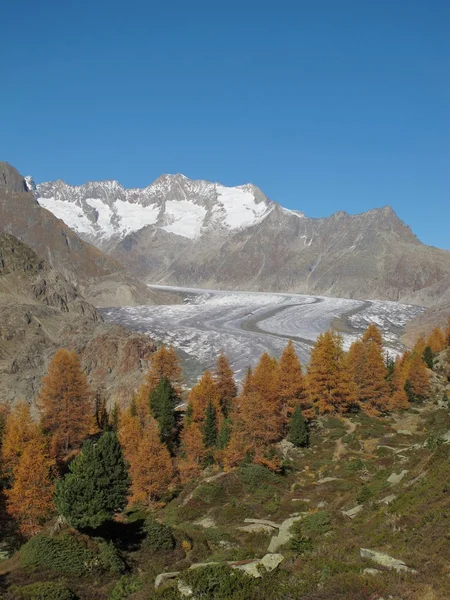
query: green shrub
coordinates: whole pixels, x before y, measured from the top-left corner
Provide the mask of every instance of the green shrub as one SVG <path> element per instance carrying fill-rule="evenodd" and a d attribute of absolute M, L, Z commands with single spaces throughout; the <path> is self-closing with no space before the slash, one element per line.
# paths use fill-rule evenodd
<path fill-rule="evenodd" d="M 112 542 L 107 542 L 103 540 L 97 540 L 99 550 L 97 559 L 98 563 L 98 568 L 102 571 L 112 574 L 119 574 L 125 572 L 126 565 L 119 552 Z"/>
<path fill-rule="evenodd" d="M 141 590 L 143 586 L 143 582 L 139 578 L 135 576 L 122 576 L 120 580 L 116 584 L 110 593 L 108 600 L 126 600 L 133 594 Z"/>
<path fill-rule="evenodd" d="M 367 501 L 373 497 L 373 492 L 370 486 L 369 486 L 365 484 L 363 485 L 362 485 L 358 494 L 355 500 L 359 503 L 357 504 L 362 504 Z"/>
<path fill-rule="evenodd" d="M 247 485 L 250 491 L 253 491 L 261 487 L 261 484 L 274 484 L 278 483 L 278 478 L 274 473 L 264 466 L 256 464 L 250 464 L 241 467 L 238 472 L 238 476 L 243 483 Z"/>
<path fill-rule="evenodd" d="M 290 541 L 289 545 L 291 550 L 297 554 L 302 555 L 308 554 L 312 552 L 314 548 L 313 549 L 313 544 L 311 538 L 305 536 L 300 533 L 293 535 Z"/>
<path fill-rule="evenodd" d="M 232 569 L 226 565 L 218 565 L 195 569 L 183 573 L 181 577 L 182 581 L 187 584 L 193 589 L 194 597 L 204 600 L 247 600 L 257 584 L 253 578 L 238 570 Z"/>
<path fill-rule="evenodd" d="M 54 582 L 40 582 L 20 587 L 16 586 L 10 587 L 6 595 L 7 600 L 76 600 L 76 596 L 71 591 L 64 583 Z"/>
<path fill-rule="evenodd" d="M 352 475 L 357 473 L 365 469 L 366 467 L 365 462 L 358 458 L 357 459 L 351 460 L 345 463 L 345 464 L 343 468 L 344 470 L 347 474 Z"/>
<path fill-rule="evenodd" d="M 144 544 L 147 548 L 155 551 L 164 550 L 172 550 L 176 544 L 170 527 L 165 524 L 158 521 L 152 516 L 151 516 L 146 519 L 144 526 L 144 530 L 146 537 Z"/>
<path fill-rule="evenodd" d="M 116 574 L 124 571 L 125 565 L 117 550 L 111 542 L 107 543 L 103 540 L 93 540 L 65 533 L 54 537 L 42 534 L 32 538 L 22 546 L 20 553 L 20 563 L 23 568 L 39 570 L 47 570 L 70 576 L 80 577 L 91 571 L 98 571 Z"/>
<path fill-rule="evenodd" d="M 217 485 L 208 483 L 203 483 L 196 488 L 193 492 L 193 497 L 206 503 L 207 504 L 212 504 L 222 498 L 223 494 L 223 491 L 221 487 Z"/>
<path fill-rule="evenodd" d="M 316 533 L 323 534 L 329 531 L 331 527 L 331 514 L 327 511 L 323 510 L 311 514 L 305 517 L 301 522 L 302 528 L 305 532 L 312 534 Z"/>
<path fill-rule="evenodd" d="M 23 568 L 38 569 L 45 569 L 71 576 L 82 576 L 86 573 L 87 569 L 86 565 L 90 564 L 94 558 L 93 553 L 84 545 L 79 542 L 74 536 L 65 534 L 55 537 L 50 537 L 46 535 L 39 535 L 32 538 L 22 546 L 20 553 L 20 563 Z"/>

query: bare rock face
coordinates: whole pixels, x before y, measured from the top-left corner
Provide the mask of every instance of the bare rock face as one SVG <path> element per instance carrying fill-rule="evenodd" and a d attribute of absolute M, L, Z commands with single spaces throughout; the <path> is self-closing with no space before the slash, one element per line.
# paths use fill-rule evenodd
<path fill-rule="evenodd" d="M 149 282 L 186 286 L 262 291 L 295 292 L 357 298 L 399 300 L 430 306 L 440 297 L 440 283 L 450 276 L 450 252 L 424 246 L 389 206 L 355 215 L 339 212 L 327 218 L 312 219 L 297 211 L 289 210 L 270 200 L 254 185 L 246 185 L 229 188 L 217 183 L 191 180 L 181 175 L 164 175 L 145 189 L 125 189 L 117 181 L 91 182 L 81 186 L 71 186 L 61 181 L 44 183 L 37 186 L 37 201 L 61 218 L 84 239 L 106 251 L 137 276 Z"/>
<path fill-rule="evenodd" d="M 0 161 L 0 188 L 6 191 L 13 193 L 19 193 L 28 191 L 28 187 L 24 179 L 17 170 L 12 166 L 6 162 Z"/>
<path fill-rule="evenodd" d="M 81 296 L 76 288 L 31 249 L 9 234 L 0 234 L 0 400 L 12 402 L 20 400 L 34 400 L 40 388 L 42 378 L 53 355 L 59 347 L 65 347 L 78 353 L 93 390 L 101 390 L 110 403 L 117 401 L 126 404 L 140 383 L 152 352 L 157 348 L 154 342 L 146 336 L 130 332 L 119 326 L 105 324 L 96 309 Z"/>

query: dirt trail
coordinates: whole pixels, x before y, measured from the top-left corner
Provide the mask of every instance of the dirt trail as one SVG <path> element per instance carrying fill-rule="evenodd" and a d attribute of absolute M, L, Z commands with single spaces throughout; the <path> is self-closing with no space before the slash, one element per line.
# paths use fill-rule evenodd
<path fill-rule="evenodd" d="M 343 454 L 347 452 L 346 445 L 340 437 L 336 442 L 335 448 L 333 456 L 333 461 L 339 460 Z M 346 435 L 354 433 L 356 429 L 357 424 L 353 422 L 346 418 L 343 418 L 343 420 L 346 425 Z"/>

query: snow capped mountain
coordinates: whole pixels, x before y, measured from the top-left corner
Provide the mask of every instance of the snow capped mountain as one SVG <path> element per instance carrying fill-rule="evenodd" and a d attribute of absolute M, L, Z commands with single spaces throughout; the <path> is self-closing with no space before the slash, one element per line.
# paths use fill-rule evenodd
<path fill-rule="evenodd" d="M 268 200 L 258 188 L 250 184 L 234 187 L 229 187 L 201 180 L 192 180 L 180 174 L 162 176 L 145 189 L 125 189 L 116 181 L 90 182 L 80 186 L 70 186 L 61 180 L 37 185 L 37 195 L 39 204 L 49 210 L 82 237 L 101 247 L 109 247 L 129 234 L 151 225 L 168 233 L 193 240 L 211 230 L 227 232 L 253 226 L 265 218 L 273 209 L 274 203 Z"/>

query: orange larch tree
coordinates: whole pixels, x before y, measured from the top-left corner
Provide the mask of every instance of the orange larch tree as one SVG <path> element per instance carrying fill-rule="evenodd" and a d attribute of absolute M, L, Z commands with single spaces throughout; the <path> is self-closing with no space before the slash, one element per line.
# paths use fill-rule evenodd
<path fill-rule="evenodd" d="M 206 408 L 209 402 L 215 407 L 218 413 L 221 413 L 221 409 L 219 392 L 211 372 L 207 369 L 200 379 L 193 387 L 188 397 L 188 406 L 192 416 L 192 421 L 199 423 L 203 423 L 205 416 Z"/>
<path fill-rule="evenodd" d="M 433 329 L 433 330 L 427 340 L 426 345 L 430 347 L 433 353 L 436 354 L 440 352 L 445 348 L 446 344 L 446 339 L 444 334 L 442 330 L 438 327 Z"/>
<path fill-rule="evenodd" d="M 381 331 L 372 323 L 366 331 L 361 339 L 353 343 L 348 352 L 346 361 L 356 387 L 356 399 L 361 409 L 371 416 L 377 416 L 389 410 L 390 404 L 389 385 L 386 379 L 388 374 L 383 353 L 383 348 Z"/>
<path fill-rule="evenodd" d="M 131 481 L 130 496 L 130 503 L 150 506 L 159 500 L 169 488 L 174 479 L 174 469 L 170 454 L 166 446 L 160 439 L 158 427 L 155 420 L 151 419 L 141 432 L 141 438 L 136 453 L 129 458 L 129 473 Z"/>
<path fill-rule="evenodd" d="M 43 383 L 37 402 L 42 414 L 41 422 L 44 432 L 51 436 L 51 452 L 56 458 L 60 459 L 67 455 L 68 451 L 81 448 L 83 442 L 94 424 L 94 417 L 93 396 L 81 367 L 77 353 L 60 348 L 55 354 L 49 366 L 47 375 L 43 379 Z"/>
<path fill-rule="evenodd" d="M 204 464 L 208 454 L 208 451 L 204 444 L 203 437 L 203 432 L 199 423 L 194 421 L 188 416 L 185 420 L 184 427 L 181 434 L 180 447 L 180 452 L 177 464 L 181 482 L 186 483 L 199 475 L 204 467 Z"/>
<path fill-rule="evenodd" d="M 279 371 L 278 392 L 280 400 L 282 413 L 286 423 L 298 405 L 300 406 L 305 417 L 310 419 L 313 415 L 313 412 L 307 391 L 306 383 L 304 378 L 300 361 L 296 353 L 291 339 L 286 346 L 281 356 L 279 363 Z"/>
<path fill-rule="evenodd" d="M 235 381 L 233 372 L 227 359 L 224 354 L 220 354 L 217 360 L 216 367 L 214 374 L 214 379 L 218 395 L 221 412 L 225 417 L 230 413 L 233 400 L 237 394 L 237 386 Z"/>
<path fill-rule="evenodd" d="M 162 346 L 151 356 L 150 368 L 145 378 L 145 384 L 147 394 L 157 385 L 160 380 L 164 378 L 168 379 L 174 388 L 177 395 L 181 395 L 183 383 L 183 372 L 178 357 L 174 348 Z"/>
<path fill-rule="evenodd" d="M 29 403 L 21 402 L 14 407 L 9 413 L 6 418 L 1 452 L 4 474 L 10 475 L 17 464 L 27 444 L 33 439 L 39 437 L 40 433 L 39 425 L 32 420 Z"/>
<path fill-rule="evenodd" d="M 390 398 L 390 410 L 402 410 L 408 408 L 408 397 L 405 391 L 405 385 L 406 381 L 408 364 L 403 356 L 398 356 L 395 360 L 393 372 L 389 382 Z M 407 356 L 409 357 L 409 352 Z"/>
<path fill-rule="evenodd" d="M 420 356 L 414 353 L 413 353 L 409 361 L 405 385 L 405 390 L 410 402 L 422 402 L 427 399 L 430 391 L 430 376 L 425 364 Z"/>
<path fill-rule="evenodd" d="M 268 415 L 267 406 L 258 392 L 252 392 L 245 396 L 241 395 L 236 399 L 234 412 L 232 417 L 233 427 L 229 446 L 223 451 L 224 464 L 228 468 L 237 464 L 247 456 L 251 457 L 253 462 L 264 465 L 275 470 L 279 468 L 279 460 L 271 455 L 272 445 L 280 440 L 280 431 L 282 431 L 283 418 L 279 411 Z"/>
<path fill-rule="evenodd" d="M 19 522 L 21 532 L 25 535 L 30 536 L 38 532 L 43 522 L 49 518 L 54 508 L 53 502 L 54 488 L 51 473 L 53 462 L 49 457 L 46 445 L 46 440 L 42 433 L 33 437 L 26 442 L 20 457 L 13 470 L 13 480 L 12 487 L 6 490 L 7 506 L 8 513 Z"/>
<path fill-rule="evenodd" d="M 355 387 L 348 368 L 342 344 L 342 337 L 336 332 L 330 330 L 322 334 L 320 334 L 312 350 L 308 370 L 307 380 L 310 397 L 313 404 L 320 414 L 335 413 L 346 413 L 356 401 Z"/>
<path fill-rule="evenodd" d="M 423 334 L 421 334 L 414 345 L 413 352 L 419 355 L 419 356 L 423 356 L 427 343 Z"/>

